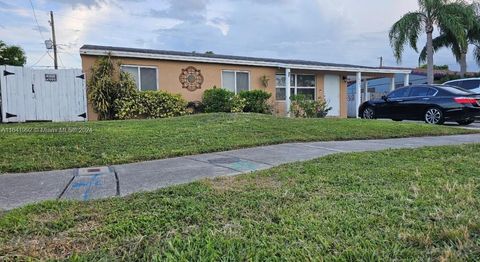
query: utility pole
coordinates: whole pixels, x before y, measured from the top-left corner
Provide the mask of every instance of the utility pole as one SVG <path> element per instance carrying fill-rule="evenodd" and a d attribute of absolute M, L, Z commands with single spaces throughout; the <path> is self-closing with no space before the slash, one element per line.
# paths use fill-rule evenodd
<path fill-rule="evenodd" d="M 52 33 L 53 48 L 54 54 L 54 68 L 57 69 L 58 69 L 58 62 L 57 51 L 57 47 L 55 31 L 54 20 L 53 11 L 50 11 L 50 22 Z"/>
<path fill-rule="evenodd" d="M 380 68 L 384 67 L 383 66 L 383 56 L 381 56 L 378 58 L 380 61 Z"/>

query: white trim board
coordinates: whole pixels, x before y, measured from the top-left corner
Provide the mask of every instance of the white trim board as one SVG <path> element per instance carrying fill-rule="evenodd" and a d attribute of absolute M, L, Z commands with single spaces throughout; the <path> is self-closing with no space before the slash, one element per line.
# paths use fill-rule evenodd
<path fill-rule="evenodd" d="M 109 55 L 116 57 L 124 57 L 163 60 L 182 61 L 206 63 L 228 64 L 253 66 L 270 67 L 284 68 L 297 69 L 310 70 L 331 71 L 352 72 L 374 73 L 395 74 L 410 74 L 412 70 L 392 69 L 373 68 L 353 67 L 329 66 L 304 65 L 259 61 L 253 61 L 232 59 L 220 58 L 198 57 L 191 56 L 191 57 L 176 55 L 169 55 L 149 53 L 132 52 L 89 49 L 80 49 L 80 54 L 83 55 L 104 56 Z"/>

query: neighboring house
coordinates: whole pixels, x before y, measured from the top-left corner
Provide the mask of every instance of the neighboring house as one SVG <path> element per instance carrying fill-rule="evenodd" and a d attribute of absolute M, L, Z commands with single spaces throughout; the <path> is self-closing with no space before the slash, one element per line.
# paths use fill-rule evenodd
<path fill-rule="evenodd" d="M 349 76 L 356 76 L 358 80 L 364 77 L 383 77 L 392 78 L 394 74 L 409 74 L 411 70 L 378 68 L 352 65 L 326 63 L 310 61 L 246 57 L 210 54 L 203 54 L 192 52 L 182 52 L 101 46 L 85 45 L 80 50 L 83 70 L 88 78 L 94 63 L 99 56 L 109 55 L 119 60 L 121 65 L 120 69 L 131 73 L 134 77 L 139 90 L 162 90 L 171 93 L 180 94 L 188 101 L 201 101 L 204 90 L 215 87 L 228 89 L 236 93 L 246 90 L 262 89 L 272 94 L 271 102 L 276 113 L 282 115 L 289 111 L 290 95 L 297 94 L 303 94 L 315 99 L 325 99 L 333 109 L 328 114 L 332 117 L 347 117 L 347 81 Z M 97 116 L 89 105 L 89 120 L 96 120 Z M 285 88 L 289 82 L 290 89 Z"/>

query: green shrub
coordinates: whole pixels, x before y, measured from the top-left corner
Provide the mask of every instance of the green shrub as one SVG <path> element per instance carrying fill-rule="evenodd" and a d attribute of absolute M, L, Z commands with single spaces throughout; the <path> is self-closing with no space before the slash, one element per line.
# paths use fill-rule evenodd
<path fill-rule="evenodd" d="M 163 91 L 144 91 L 142 92 L 137 92 L 128 97 L 117 101 L 116 105 L 118 109 L 117 117 L 120 119 L 132 119 L 155 118 L 165 118 L 186 115 L 186 110 L 187 102 L 179 95 L 170 94 Z"/>
<path fill-rule="evenodd" d="M 242 91 L 238 94 L 241 98 L 245 99 L 245 105 L 244 112 L 261 113 L 266 114 L 264 113 L 269 113 L 271 112 L 271 108 L 268 103 L 268 98 L 269 100 L 272 94 L 262 90 L 253 90 L 251 91 Z"/>
<path fill-rule="evenodd" d="M 205 112 L 204 105 L 201 101 L 189 101 L 187 105 L 187 113 L 192 114 L 204 113 Z"/>
<path fill-rule="evenodd" d="M 235 94 L 231 100 L 231 107 L 230 112 L 235 113 L 239 113 L 244 112 L 244 109 L 246 104 L 246 100 L 243 98 Z"/>
<path fill-rule="evenodd" d="M 206 113 L 221 112 L 231 112 L 232 106 L 232 99 L 236 96 L 233 92 L 220 88 L 216 88 L 214 85 L 213 89 L 206 90 L 203 95 L 203 99 L 204 109 Z"/>
<path fill-rule="evenodd" d="M 92 68 L 90 77 L 88 81 L 88 94 L 89 102 L 91 103 L 94 110 L 98 115 L 100 120 L 104 120 L 113 119 L 117 113 L 115 104 L 117 100 L 128 97 L 137 92 L 136 86 L 134 81 L 129 74 L 121 72 L 120 74 L 117 74 L 116 68 L 110 56 L 104 57 L 97 60 Z"/>
<path fill-rule="evenodd" d="M 462 78 L 460 75 L 456 74 L 449 74 L 444 76 L 438 80 L 435 81 L 435 83 L 440 84 L 442 84 L 448 81 L 460 79 Z M 480 77 L 480 73 L 470 73 L 463 78 L 473 78 Z"/>
<path fill-rule="evenodd" d="M 328 103 L 322 99 L 316 100 L 312 100 L 303 95 L 295 95 L 291 97 L 291 111 L 295 117 L 310 118 L 321 118 L 325 117 L 332 108 L 328 107 Z"/>

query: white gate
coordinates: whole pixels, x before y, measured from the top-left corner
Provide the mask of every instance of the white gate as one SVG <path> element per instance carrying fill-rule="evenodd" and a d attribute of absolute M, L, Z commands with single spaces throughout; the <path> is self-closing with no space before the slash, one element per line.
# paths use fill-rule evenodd
<path fill-rule="evenodd" d="M 50 121 L 58 122 L 67 121 L 85 121 L 87 118 L 87 111 L 86 90 L 84 76 L 80 69 L 62 69 L 58 70 L 50 69 L 33 69 L 24 67 L 8 66 L 1 66 L 0 84 L 1 106 L 1 115 L 2 122 Z"/>

